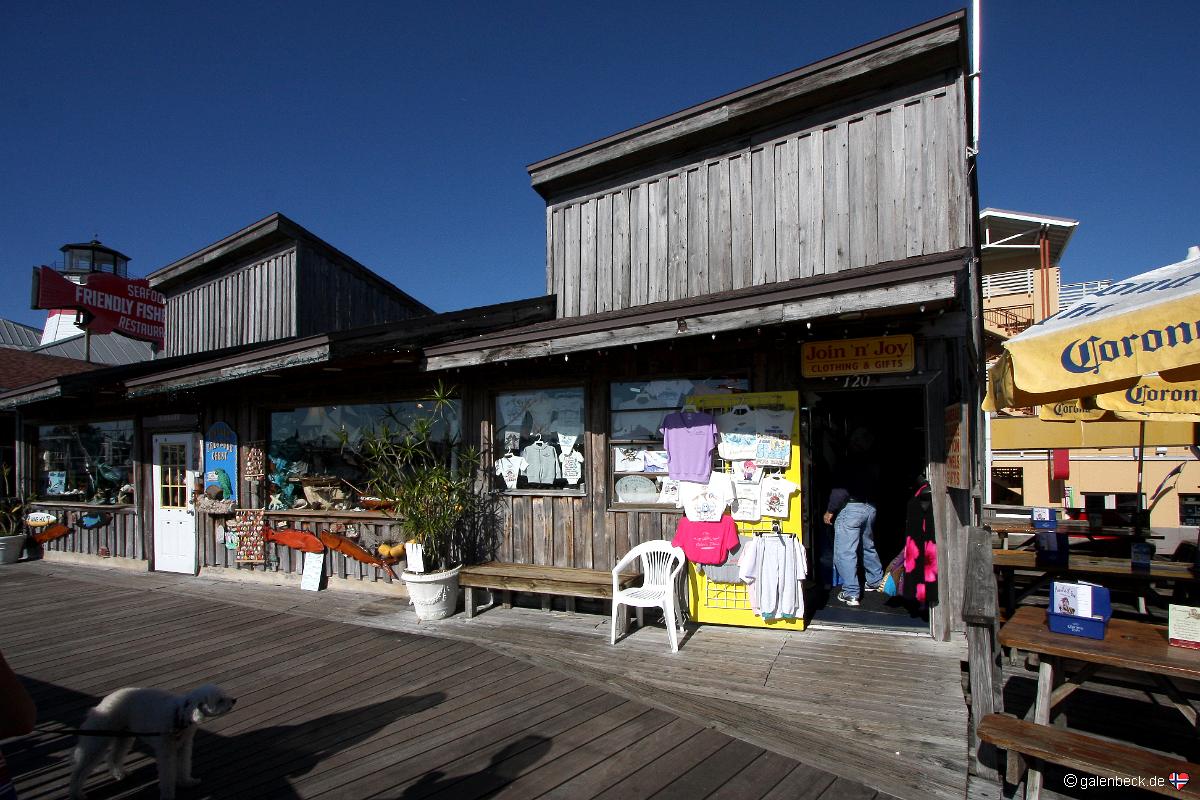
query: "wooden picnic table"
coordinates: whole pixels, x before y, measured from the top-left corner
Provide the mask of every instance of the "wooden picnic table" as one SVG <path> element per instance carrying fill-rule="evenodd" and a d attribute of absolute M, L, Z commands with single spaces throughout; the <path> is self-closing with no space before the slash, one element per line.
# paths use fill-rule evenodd
<path fill-rule="evenodd" d="M 1119 538 L 1137 540 L 1148 537 L 1145 532 L 1139 533 L 1132 527 L 1116 526 L 1093 526 L 1085 520 L 1059 520 L 1055 532 L 1064 533 L 1073 538 L 1083 538 L 1089 540 Z M 1010 549 L 1009 536 L 1014 535 L 1027 535 L 1031 536 L 1044 531 L 1034 528 L 1030 520 L 993 518 L 984 525 L 998 536 L 1001 542 L 1001 549 Z"/>
<path fill-rule="evenodd" d="M 1006 616 L 1011 618 L 1019 602 L 1057 577 L 1064 576 L 1090 580 L 1107 586 L 1114 583 L 1130 588 L 1139 595 L 1139 611 L 1149 615 L 1148 599 L 1160 599 L 1153 587 L 1154 582 L 1172 582 L 1177 597 L 1197 582 L 1197 576 L 1189 564 L 1179 562 L 1151 561 L 1149 568 L 1135 568 L 1130 559 L 1111 558 L 1070 554 L 1067 565 L 1039 564 L 1035 551 L 992 549 L 993 567 L 999 575 L 999 590 L 1004 599 Z M 1015 574 L 1017 570 L 1034 573 L 1033 582 L 1019 593 L 1016 589 Z"/>
<path fill-rule="evenodd" d="M 1117 744 L 1050 725 L 1054 707 L 1089 680 L 1101 666 L 1134 671 L 1151 676 L 1194 729 L 1197 722 L 1197 710 L 1172 681 L 1179 679 L 1200 680 L 1200 651 L 1170 646 L 1165 626 L 1130 620 L 1110 619 L 1104 640 L 1054 633 L 1048 629 L 1046 609 L 1022 606 L 1002 627 L 999 635 L 1000 645 L 1039 654 L 1039 672 L 1036 699 L 1024 723 L 1011 719 L 1006 727 L 1011 732 L 1024 730 L 1026 740 L 1046 738 L 1046 742 L 1009 741 L 1012 748 L 1097 774 L 1134 775 L 1149 762 L 1177 763 L 1176 770 L 1186 770 L 1189 765 L 1181 757 L 1176 762 L 1147 750 L 1122 743 Z M 1026 785 L 1026 800 L 1039 797 L 1042 781 L 1040 769 L 1031 764 Z M 1010 756 L 1008 779 L 1013 785 L 1020 781 L 1019 759 Z M 1063 661 L 1074 661 L 1074 673 L 1066 674 Z M 1164 794 L 1175 795 L 1170 787 L 1161 787 Z"/>

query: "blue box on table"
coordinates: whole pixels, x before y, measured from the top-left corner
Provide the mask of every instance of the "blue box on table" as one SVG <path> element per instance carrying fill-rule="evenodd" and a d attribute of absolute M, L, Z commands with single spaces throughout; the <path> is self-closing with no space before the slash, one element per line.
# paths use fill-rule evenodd
<path fill-rule="evenodd" d="M 1105 638 L 1107 624 L 1112 614 L 1110 596 L 1107 588 L 1083 582 L 1075 583 L 1052 582 L 1050 594 L 1051 605 L 1048 611 L 1048 625 L 1052 632 L 1101 640 Z"/>

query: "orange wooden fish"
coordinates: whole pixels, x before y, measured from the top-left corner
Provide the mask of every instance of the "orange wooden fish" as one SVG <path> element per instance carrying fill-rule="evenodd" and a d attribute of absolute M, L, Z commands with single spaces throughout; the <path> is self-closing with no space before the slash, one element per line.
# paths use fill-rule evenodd
<path fill-rule="evenodd" d="M 275 529 L 264 525 L 263 532 L 265 541 L 272 541 L 284 546 L 304 552 L 319 553 L 324 552 L 324 546 L 318 537 L 311 532 L 297 529 Z"/>
<path fill-rule="evenodd" d="M 388 580 L 398 577 L 389 565 L 345 537 L 326 530 L 320 530 L 317 535 L 320 541 L 329 548 L 361 562 L 379 567 L 385 570 L 388 576 Z"/>
<path fill-rule="evenodd" d="M 58 539 L 72 532 L 71 528 L 65 525 L 58 523 L 47 527 L 35 534 L 33 538 L 39 544 L 44 544 Z"/>

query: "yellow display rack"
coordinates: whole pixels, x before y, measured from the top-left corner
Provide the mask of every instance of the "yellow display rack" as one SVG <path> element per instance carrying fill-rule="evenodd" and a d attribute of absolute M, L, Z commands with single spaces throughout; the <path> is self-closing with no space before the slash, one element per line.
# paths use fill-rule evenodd
<path fill-rule="evenodd" d="M 690 619 L 702 623 L 793 630 L 804 630 L 805 624 L 802 618 L 763 620 L 751 611 L 748 591 L 745 585 L 710 582 L 690 561 L 687 568 Z M 738 405 L 793 411 L 790 464 L 781 474 L 800 487 L 802 470 L 799 425 L 799 398 L 797 392 L 777 392 L 706 395 L 689 397 L 685 402 L 715 415 L 729 410 Z M 802 529 L 802 488 L 789 499 L 788 517 L 779 521 L 785 533 L 800 536 Z M 739 534 L 745 536 L 771 531 L 774 518 L 765 518 L 757 522 L 737 522 Z M 730 466 L 718 458 L 722 471 L 729 471 Z"/>

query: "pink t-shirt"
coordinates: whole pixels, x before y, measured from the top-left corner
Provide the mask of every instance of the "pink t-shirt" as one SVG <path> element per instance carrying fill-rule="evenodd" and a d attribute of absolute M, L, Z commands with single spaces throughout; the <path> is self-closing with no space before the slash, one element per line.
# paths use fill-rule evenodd
<path fill-rule="evenodd" d="M 668 474 L 671 479 L 707 483 L 712 470 L 712 456 L 717 430 L 714 417 L 707 412 L 671 412 L 664 419 L 660 428 L 668 455 Z"/>
<path fill-rule="evenodd" d="M 726 514 L 717 522 L 692 522 L 685 517 L 680 519 L 671 545 L 683 548 L 687 558 L 694 563 L 710 565 L 721 565 L 727 560 L 728 551 L 739 543 L 736 526 L 731 516 Z"/>

